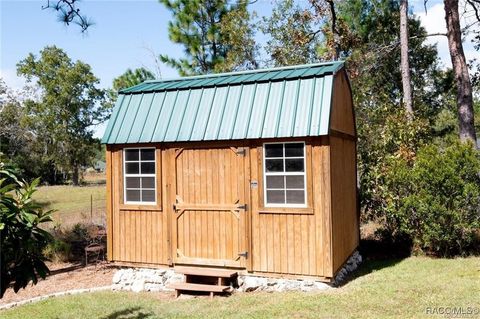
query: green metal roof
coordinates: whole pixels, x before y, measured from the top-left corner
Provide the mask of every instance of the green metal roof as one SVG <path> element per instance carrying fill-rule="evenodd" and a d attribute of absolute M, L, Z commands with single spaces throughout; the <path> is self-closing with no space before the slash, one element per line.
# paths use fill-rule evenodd
<path fill-rule="evenodd" d="M 101 143 L 112 144 L 187 141 L 195 141 L 317 136 L 328 134 L 329 123 L 334 74 L 343 67 L 343 62 L 332 62 L 306 65 L 189 77 L 159 81 L 148 81 L 121 91 Z"/>

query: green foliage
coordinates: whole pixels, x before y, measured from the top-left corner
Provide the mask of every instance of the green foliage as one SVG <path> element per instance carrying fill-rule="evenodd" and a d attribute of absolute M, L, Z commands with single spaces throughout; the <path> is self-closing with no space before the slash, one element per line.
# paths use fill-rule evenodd
<path fill-rule="evenodd" d="M 90 164 L 95 155 L 95 150 L 99 148 L 99 142 L 93 138 L 93 127 L 107 119 L 110 113 L 111 104 L 106 97 L 106 91 L 98 88 L 99 80 L 93 74 L 89 65 L 80 61 L 72 62 L 64 51 L 54 46 L 43 48 L 38 59 L 32 54 L 17 64 L 17 71 L 19 75 L 25 76 L 28 82 L 35 82 L 41 90 L 41 98 L 25 100 L 24 109 L 25 115 L 22 121 L 36 139 L 31 146 L 32 153 L 37 154 L 41 157 L 41 161 L 54 175 L 56 171 L 70 173 L 74 184 L 79 184 L 79 168 Z"/>
<path fill-rule="evenodd" d="M 42 254 L 49 260 L 56 262 L 66 262 L 70 260 L 71 248 L 70 244 L 58 238 L 54 238 L 53 240 L 49 242 L 45 248 L 43 249 Z"/>
<path fill-rule="evenodd" d="M 371 110 L 368 114 L 362 113 L 361 115 L 366 117 L 356 120 L 360 123 L 369 123 L 369 125 L 358 125 L 358 150 L 359 160 L 358 165 L 360 184 L 360 192 L 361 216 L 363 221 L 373 220 L 384 222 L 384 217 L 386 205 L 384 195 L 384 191 L 389 191 L 386 188 L 388 167 L 385 165 L 393 159 L 400 159 L 410 162 L 414 161 L 417 150 L 425 141 L 428 137 L 428 126 L 426 122 L 417 118 L 410 122 L 405 120 L 405 114 L 403 109 L 395 105 L 389 105 L 382 108 Z"/>
<path fill-rule="evenodd" d="M 6 155 L 5 165 L 15 172 L 17 176 L 29 181 L 39 177 L 45 182 L 52 183 L 55 179 L 59 180 L 62 178 L 52 170 L 54 169 L 50 161 L 46 160 L 41 151 L 34 151 L 41 148 L 36 143 L 37 138 L 25 123 L 26 110 L 23 104 L 23 99 L 36 99 L 30 87 L 16 92 L 7 87 L 3 81 L 0 81 L 0 124 L 0 152 Z"/>
<path fill-rule="evenodd" d="M 51 239 L 51 235 L 39 227 L 44 223 L 51 221 L 51 211 L 44 212 L 39 206 L 32 201 L 32 197 L 39 182 L 38 178 L 29 184 L 20 180 L 11 172 L 3 168 L 3 164 L 0 164 L 0 269 L 1 274 L 0 295 L 1 298 L 6 290 L 12 283 L 15 293 L 21 288 L 25 288 L 30 282 L 37 283 L 38 277 L 45 278 L 49 270 L 44 261 L 43 250 Z"/>
<path fill-rule="evenodd" d="M 392 157 L 385 163 L 384 186 L 381 192 L 385 206 L 385 225 L 389 234 L 398 237 L 407 237 L 411 239 L 415 250 L 440 256 L 450 256 L 474 252 L 480 242 L 480 154 L 472 145 L 463 144 L 458 141 L 452 141 L 449 146 L 427 145 L 420 148 L 414 161 L 408 161 L 401 157 Z"/>
<path fill-rule="evenodd" d="M 247 2 L 239 0 L 232 4 L 224 0 L 159 0 L 173 14 L 173 21 L 169 21 L 169 37 L 172 42 L 180 44 L 184 47 L 185 57 L 177 59 L 164 55 L 160 56 L 161 61 L 178 70 L 181 76 L 252 68 L 257 66 L 254 60 L 256 47 L 253 38 L 254 33 L 249 20 L 249 14 L 247 10 Z"/>
<path fill-rule="evenodd" d="M 343 2 L 338 8 L 339 17 L 348 25 L 349 32 L 346 36 L 354 39 L 355 46 L 342 46 L 342 53 L 347 56 L 347 64 L 352 80 L 352 87 L 354 91 L 354 101 L 360 112 L 386 104 L 400 105 L 403 97 L 401 80 L 400 63 L 400 51 L 398 35 L 399 25 L 399 7 L 398 2 L 386 0 L 356 1 Z M 450 75 L 443 72 L 439 69 L 437 52 L 435 47 L 425 43 L 426 30 L 421 26 L 418 18 L 408 17 L 410 38 L 410 68 L 414 100 L 414 106 L 415 116 L 432 120 L 441 109 L 449 106 L 444 98 L 450 94 L 449 90 L 445 90 Z"/>
<path fill-rule="evenodd" d="M 220 22 L 220 32 L 222 36 L 222 42 L 227 48 L 225 56 L 222 63 L 217 63 L 214 68 L 214 73 L 236 71 L 250 69 L 254 69 L 258 67 L 257 56 L 259 47 L 254 40 L 256 25 L 250 21 L 252 17 L 248 11 L 246 1 L 240 1 L 236 8 L 227 12 Z"/>
<path fill-rule="evenodd" d="M 291 0 L 277 1 L 270 17 L 264 17 L 259 29 L 270 38 L 266 41 L 265 50 L 273 64 L 276 66 L 281 66 L 310 63 L 319 61 L 317 51 L 321 42 L 318 37 L 320 25 L 314 15 L 309 9 L 302 7 Z"/>
<path fill-rule="evenodd" d="M 458 190 L 475 198 L 477 190 L 469 191 L 474 185 L 471 179 L 478 171 L 470 167 L 469 176 L 459 174 L 456 178 L 452 172 L 476 165 L 477 159 L 469 153 L 475 151 L 451 142 L 457 128 L 454 79 L 451 71 L 444 71 L 439 68 L 436 48 L 425 43 L 426 32 L 416 17 L 409 17 L 410 43 L 410 64 L 414 97 L 415 120 L 408 121 L 401 104 L 402 94 L 398 32 L 399 28 L 399 2 L 385 0 L 354 0 L 337 3 L 338 17 L 343 26 L 340 45 L 343 56 L 347 56 L 347 66 L 351 77 L 357 124 L 358 139 L 361 215 L 363 221 L 373 220 L 382 226 L 384 235 L 388 238 L 412 243 L 415 250 L 443 256 L 449 256 L 471 252 L 478 220 L 471 217 L 474 211 L 478 216 L 478 199 L 454 199 Z M 436 178 L 444 182 L 443 192 L 438 190 L 440 186 Z M 447 161 L 448 156 L 455 159 Z M 460 161 L 463 155 L 466 161 Z"/>
<path fill-rule="evenodd" d="M 141 83 L 147 80 L 152 80 L 156 78 L 153 73 L 144 68 L 138 68 L 134 70 L 128 69 L 121 75 L 113 80 L 113 89 L 116 91 L 133 86 Z"/>
<path fill-rule="evenodd" d="M 87 240 L 87 239 L 89 235 L 89 225 L 88 225 L 81 223 L 76 223 L 72 228 L 69 235 L 68 236 L 69 240 L 77 240 L 75 241 L 83 240 Z"/>

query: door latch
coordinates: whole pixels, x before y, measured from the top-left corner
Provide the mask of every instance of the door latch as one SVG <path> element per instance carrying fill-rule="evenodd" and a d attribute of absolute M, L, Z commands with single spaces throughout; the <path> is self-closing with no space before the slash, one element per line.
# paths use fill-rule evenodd
<path fill-rule="evenodd" d="M 243 210 L 247 210 L 247 206 L 248 205 L 245 204 L 237 206 L 238 209 Z"/>

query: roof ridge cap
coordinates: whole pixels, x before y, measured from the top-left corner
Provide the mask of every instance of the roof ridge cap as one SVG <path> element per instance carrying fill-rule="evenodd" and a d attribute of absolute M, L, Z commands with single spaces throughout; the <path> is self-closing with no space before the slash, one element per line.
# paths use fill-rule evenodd
<path fill-rule="evenodd" d="M 195 79 L 210 78 L 225 76 L 236 75 L 249 74 L 265 72 L 277 71 L 293 69 L 299 69 L 309 67 L 315 67 L 320 66 L 333 65 L 337 64 L 340 65 L 344 65 L 345 61 L 341 60 L 336 61 L 322 62 L 315 63 L 285 66 L 270 68 L 255 69 L 251 70 L 237 71 L 218 73 L 212 73 L 200 75 L 184 76 L 175 77 L 163 79 L 159 79 L 149 80 L 141 82 L 145 84 L 162 83 L 174 81 L 193 80 Z M 336 68 L 334 72 L 335 72 L 340 68 Z"/>

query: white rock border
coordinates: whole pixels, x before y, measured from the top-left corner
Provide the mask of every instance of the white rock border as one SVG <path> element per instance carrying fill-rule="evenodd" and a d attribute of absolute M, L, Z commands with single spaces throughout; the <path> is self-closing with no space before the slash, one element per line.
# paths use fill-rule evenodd
<path fill-rule="evenodd" d="M 0 311 L 23 305 L 37 302 L 45 300 L 50 298 L 70 295 L 74 295 L 78 294 L 96 292 L 101 291 L 112 290 L 112 286 L 110 284 L 109 286 L 93 287 L 94 288 L 76 289 L 58 292 L 40 296 L 29 299 L 18 301 L 3 305 L 0 305 Z"/>
<path fill-rule="evenodd" d="M 350 274 L 358 268 L 362 261 L 362 257 L 359 252 L 355 250 L 336 274 L 334 279 L 329 283 L 313 279 L 298 279 L 276 278 L 265 276 L 250 274 L 239 274 L 236 285 L 231 287 L 230 292 L 243 292 L 262 291 L 271 292 L 294 291 L 323 291 L 335 288 L 343 284 Z M 151 269 L 153 268 L 132 268 L 127 267 L 117 270 L 112 279 L 112 289 L 137 292 L 145 291 L 149 292 L 172 291 L 170 284 L 184 281 L 184 276 L 180 274 L 176 274 L 173 268 Z"/>

